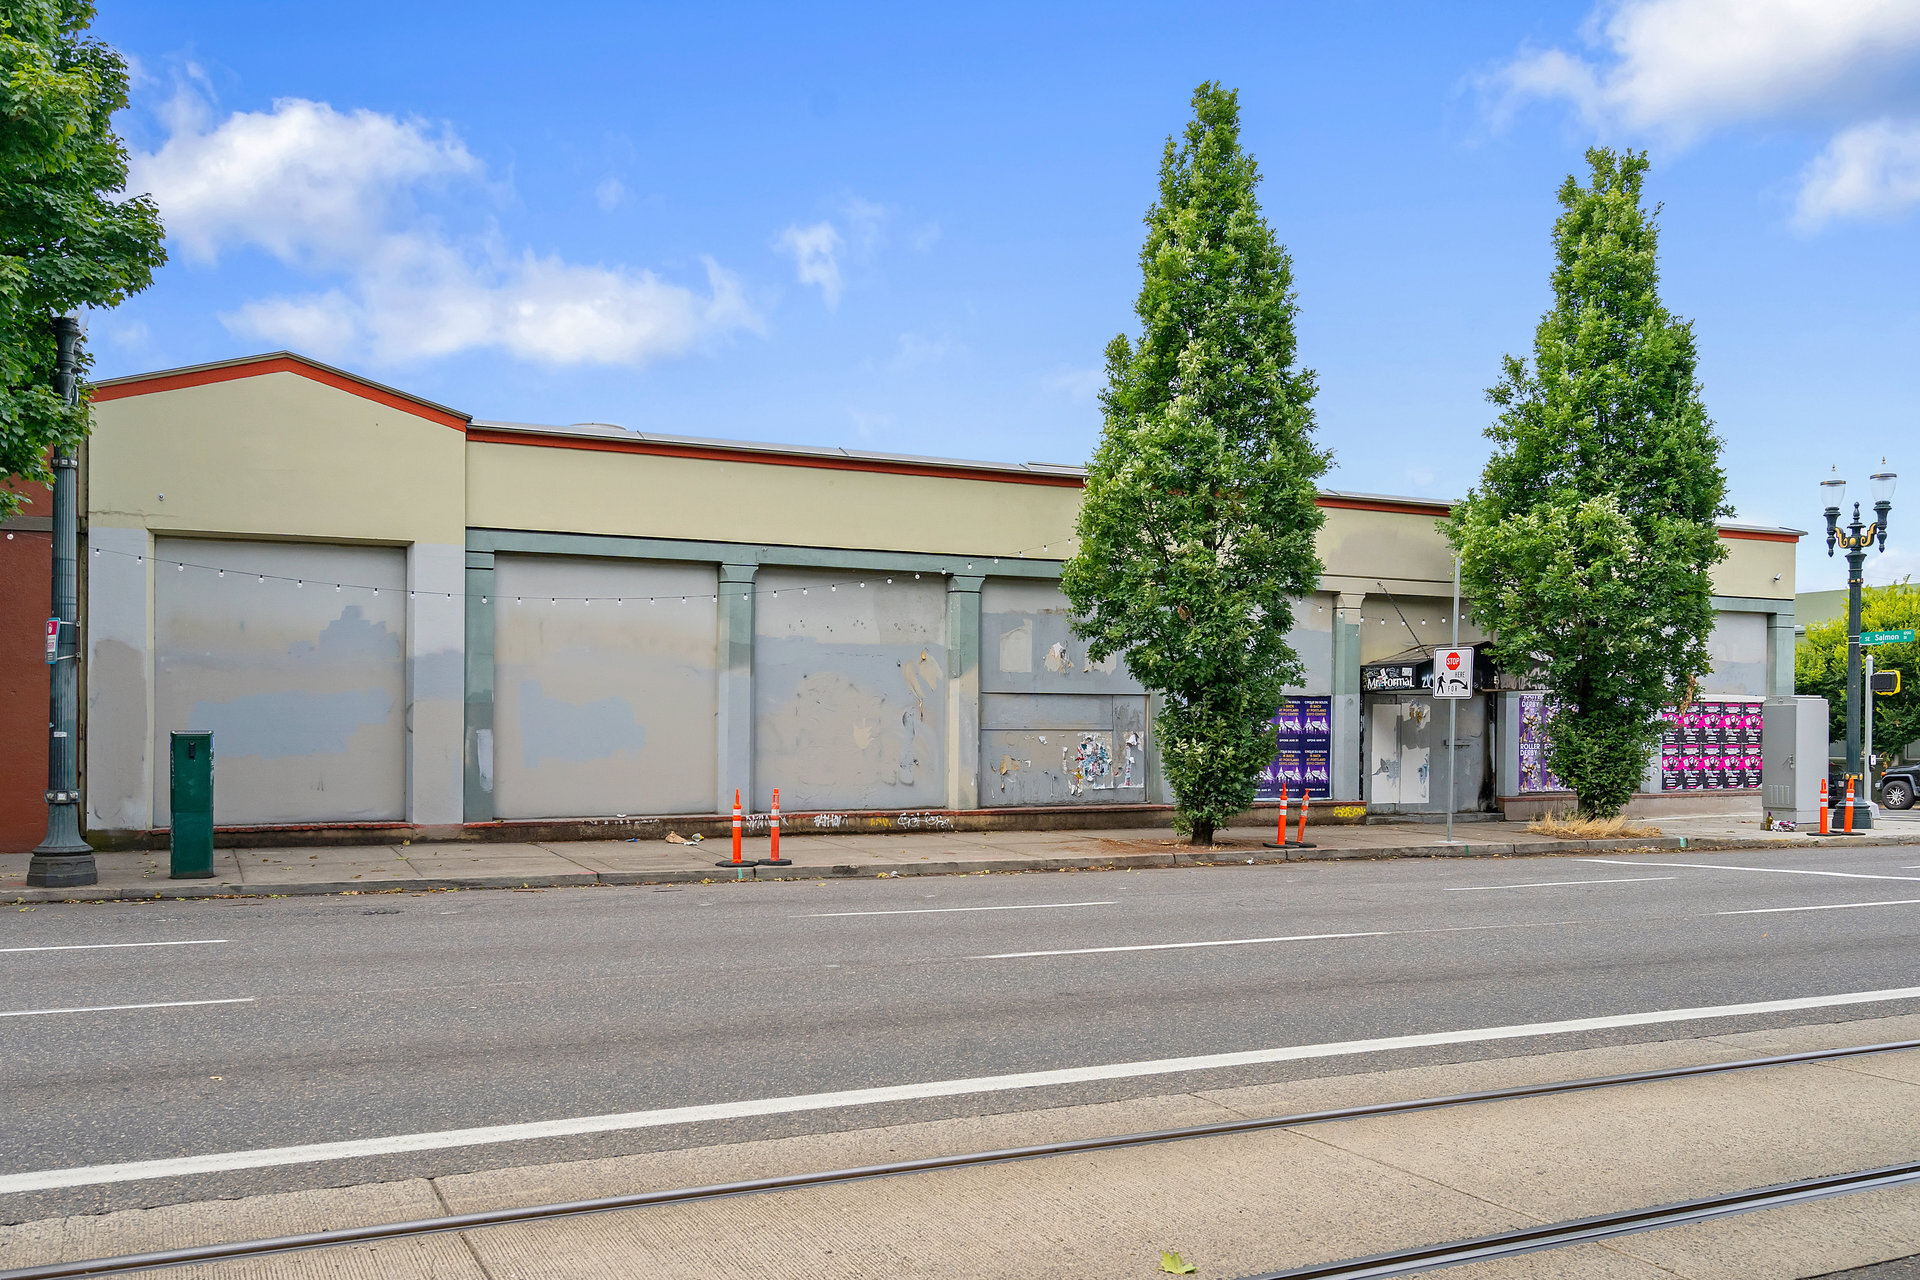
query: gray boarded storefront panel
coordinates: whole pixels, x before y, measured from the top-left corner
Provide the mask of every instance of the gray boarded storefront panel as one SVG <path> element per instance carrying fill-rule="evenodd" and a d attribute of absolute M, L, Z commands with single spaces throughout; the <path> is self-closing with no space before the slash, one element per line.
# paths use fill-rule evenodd
<path fill-rule="evenodd" d="M 170 825 L 167 736 L 175 729 L 212 731 L 215 754 L 214 820 L 222 826 L 401 819 L 404 813 L 406 559 L 401 548 L 163 538 L 155 541 L 154 825 Z"/>
<path fill-rule="evenodd" d="M 503 554 L 494 558 L 495 678 L 493 772 L 495 814 L 504 819 L 708 812 L 715 789 L 716 571 L 711 565 Z"/>
<path fill-rule="evenodd" d="M 755 808 L 764 808 L 773 788 L 780 788 L 783 808 L 790 810 L 942 808 L 946 803 L 946 582 L 941 574 L 761 568 L 755 582 L 753 676 Z"/>
<path fill-rule="evenodd" d="M 1035 805 L 1146 802 L 1148 731 L 1146 694 L 1117 656 L 1096 663 L 1072 631 L 1070 605 L 1054 583 L 992 577 L 982 590 L 980 803 L 986 807 Z"/>

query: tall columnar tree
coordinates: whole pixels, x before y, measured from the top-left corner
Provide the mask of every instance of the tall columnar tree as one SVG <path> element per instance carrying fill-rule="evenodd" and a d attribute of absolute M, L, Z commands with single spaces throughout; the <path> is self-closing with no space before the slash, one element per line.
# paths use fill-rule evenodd
<path fill-rule="evenodd" d="M 1646 155 L 1593 149 L 1589 185 L 1568 178 L 1557 193 L 1562 210 L 1554 228 L 1553 304 L 1537 325 L 1533 362 L 1507 355 L 1502 381 L 1487 394 L 1501 412 L 1486 433 L 1497 445 L 1480 483 L 1442 525 L 1461 557 L 1463 585 L 1503 667 L 1530 675 L 1550 693 L 1551 768 L 1574 792 L 1583 813 L 1617 814 L 1634 793 L 1657 740 L 1656 715 L 1664 706 L 1687 701 L 1697 678 L 1711 670 L 1706 642 L 1714 624 L 1709 570 L 1724 555 L 1715 520 L 1729 513 L 1718 439 L 1702 403 L 1692 325 L 1668 313 L 1657 294 L 1656 219 L 1640 205 Z"/>
<path fill-rule="evenodd" d="M 56 349 L 52 320 L 80 308 L 112 306 L 149 285 L 154 270 L 165 261 L 160 221 L 150 198 L 120 196 L 128 172 L 125 148 L 111 128 L 111 115 L 127 104 L 128 76 L 118 52 L 85 36 L 95 8 L 85 0 L 0 0 L 0 258 L 0 478 L 51 479 L 44 460 L 50 448 L 73 449 L 87 431 L 87 404 L 65 405 L 51 388 Z M 0 518 L 17 509 L 20 495 L 0 485 Z"/>
<path fill-rule="evenodd" d="M 1141 683 L 1165 696 L 1155 727 L 1181 826 L 1196 844 L 1211 843 L 1216 827 L 1251 805 L 1258 776 L 1275 755 L 1274 715 L 1286 686 L 1301 679 L 1301 663 L 1288 642 L 1292 601 L 1316 589 L 1321 568 L 1313 541 L 1321 521 L 1314 486 L 1330 459 L 1313 441 L 1313 373 L 1295 367 L 1295 301 L 1290 262 L 1256 204 L 1257 166 L 1240 147 L 1237 94 L 1208 82 L 1193 95 L 1194 117 L 1177 143 L 1169 137 L 1161 163 L 1158 201 L 1147 213 L 1137 342 L 1120 335 L 1108 346 L 1103 438 L 1091 464 L 1078 524 L 1079 549 L 1065 567 L 1061 584 L 1094 659 L 1120 652 Z"/>

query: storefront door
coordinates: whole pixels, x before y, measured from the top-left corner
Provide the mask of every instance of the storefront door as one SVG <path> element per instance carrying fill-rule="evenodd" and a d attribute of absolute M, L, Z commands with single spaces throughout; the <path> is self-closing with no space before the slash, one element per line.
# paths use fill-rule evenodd
<path fill-rule="evenodd" d="M 1366 798 L 1369 810 L 1391 812 L 1445 812 L 1449 791 L 1446 701 L 1421 693 L 1371 695 L 1365 698 L 1365 736 Z M 1454 808 L 1458 813 L 1479 810 L 1486 773 L 1487 745 L 1486 698 L 1474 697 L 1459 702 L 1457 731 L 1452 753 L 1458 777 L 1451 779 Z"/>

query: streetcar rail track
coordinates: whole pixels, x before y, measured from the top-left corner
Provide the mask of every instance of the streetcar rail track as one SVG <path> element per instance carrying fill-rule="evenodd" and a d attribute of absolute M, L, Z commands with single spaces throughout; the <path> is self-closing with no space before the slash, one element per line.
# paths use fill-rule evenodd
<path fill-rule="evenodd" d="M 1557 1223 L 1343 1261 L 1256 1274 L 1244 1280 L 1380 1280 L 1607 1239 L 1668 1227 L 1686 1225 L 1852 1193 L 1920 1183 L 1920 1161 L 1797 1181 L 1750 1190 Z"/>
<path fill-rule="evenodd" d="M 1920 1048 L 1919 1038 L 1503 1088 L 925 1158 L 864 1166 L 368 1225 L 261 1239 L 205 1244 L 137 1254 L 41 1264 L 0 1271 L 0 1280 L 65 1280 L 556 1219 L 676 1203 L 855 1182 L 870 1179 L 1317 1124 L 1680 1079 L 1761 1068 L 1823 1062 Z M 1260 1274 L 1249 1280 L 1358 1280 L 1408 1274 L 1486 1258 L 1535 1251 L 1858 1191 L 1920 1182 L 1920 1161 L 1585 1219 L 1352 1260 Z"/>

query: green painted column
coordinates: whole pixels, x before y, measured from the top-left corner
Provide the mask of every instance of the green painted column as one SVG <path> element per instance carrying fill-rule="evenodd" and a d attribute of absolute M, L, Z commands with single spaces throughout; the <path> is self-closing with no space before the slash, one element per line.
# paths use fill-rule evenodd
<path fill-rule="evenodd" d="M 981 603 L 983 576 L 951 575 L 948 579 L 947 612 L 947 674 L 948 680 L 947 733 L 948 808 L 958 810 L 979 808 L 979 786 Z"/>
<path fill-rule="evenodd" d="M 754 585 L 757 563 L 724 563 L 718 566 L 717 651 L 716 813 L 730 814 L 736 788 L 749 811 L 755 807 L 752 674 L 754 633 Z"/>
<path fill-rule="evenodd" d="M 466 552 L 465 597 L 465 695 L 463 818 L 469 823 L 493 821 L 495 648 L 494 555 L 490 552 Z"/>

